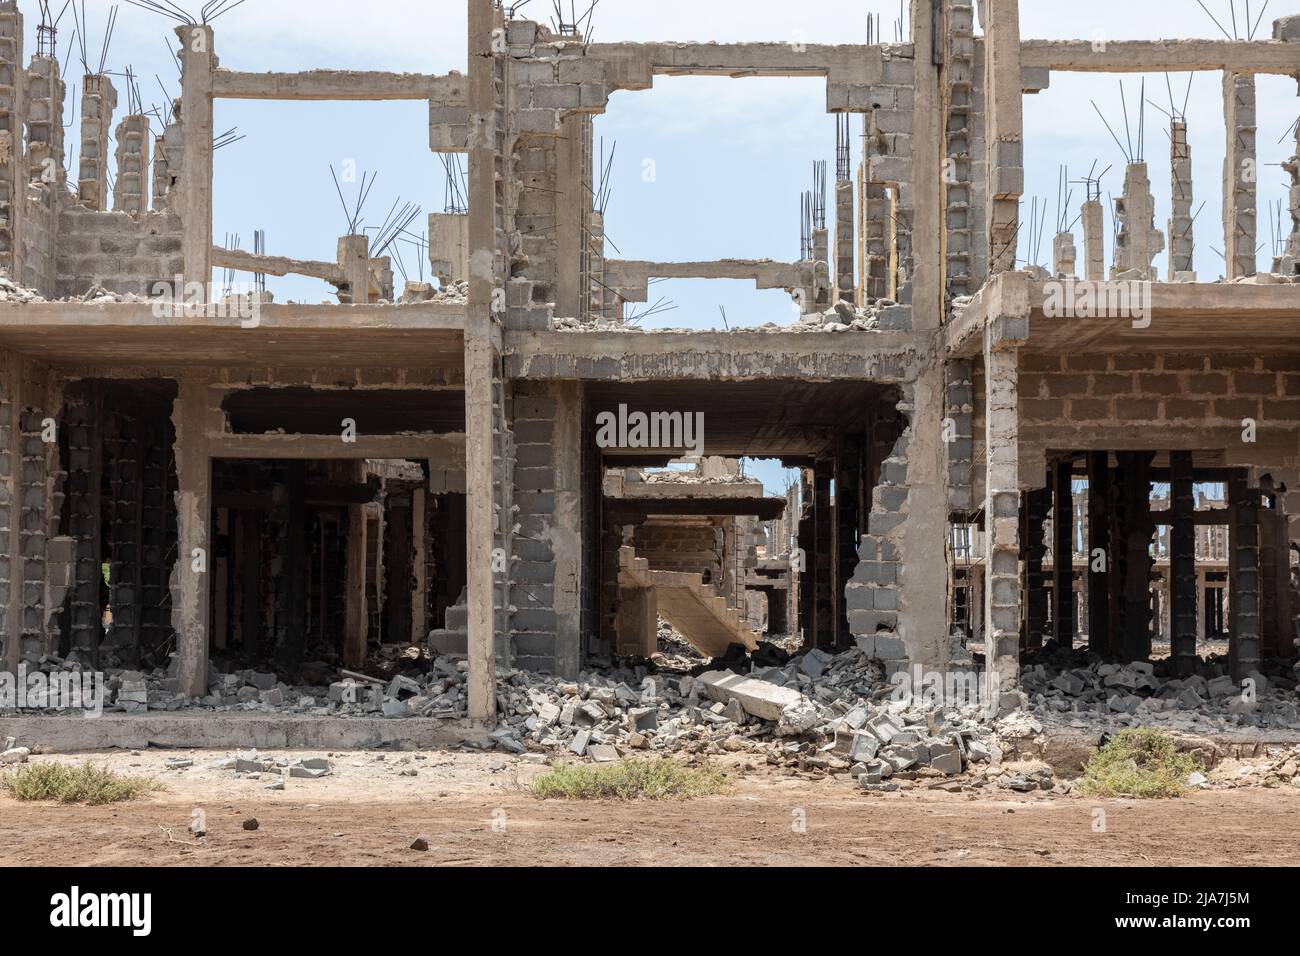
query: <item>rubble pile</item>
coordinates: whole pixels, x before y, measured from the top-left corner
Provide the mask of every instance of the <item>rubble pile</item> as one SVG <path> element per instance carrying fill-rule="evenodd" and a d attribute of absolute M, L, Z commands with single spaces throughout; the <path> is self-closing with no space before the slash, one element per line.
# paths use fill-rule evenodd
<path fill-rule="evenodd" d="M 756 667 L 746 674 L 714 669 L 695 674 L 649 674 L 645 668 L 625 669 L 569 682 L 519 671 L 502 680 L 500 724 L 490 736 L 502 748 L 520 753 L 532 750 L 563 750 L 600 761 L 617 759 L 622 752 L 641 751 L 694 754 L 749 753 L 766 757 L 768 762 L 811 771 L 848 772 L 867 790 L 896 789 L 898 779 L 954 776 L 993 757 L 992 728 L 982 721 L 978 706 L 940 710 L 889 699 L 895 687 L 885 681 L 881 668 L 857 647 L 836 657 L 814 649 L 778 667 Z"/>
<path fill-rule="evenodd" d="M 1277 787 L 1288 786 L 1300 788 L 1300 745 L 1287 748 L 1278 748 L 1261 759 L 1240 760 L 1232 759 L 1223 761 L 1211 772 L 1209 777 L 1194 781 L 1194 785 L 1210 788 L 1232 789 L 1242 787 Z"/>
<path fill-rule="evenodd" d="M 1196 673 L 1185 678 L 1161 673 L 1169 665 L 1138 662 L 1122 665 L 1086 659 L 1086 655 L 1072 654 L 1062 667 L 1058 659 L 1022 667 L 1020 681 L 1033 713 L 1048 724 L 1132 726 L 1149 725 L 1199 732 L 1245 728 L 1300 730 L 1300 704 L 1295 671 L 1282 667 L 1270 668 L 1267 675 L 1255 671 L 1246 676 L 1254 685 L 1235 682 L 1228 673 L 1226 661 L 1212 659 L 1201 662 Z"/>
<path fill-rule="evenodd" d="M 822 313 L 810 313 L 801 316 L 797 322 L 785 330 L 799 332 L 838 333 L 852 331 L 877 331 L 911 329 L 912 311 L 910 306 L 901 305 L 889 299 L 879 299 L 861 308 L 842 300 L 838 301 L 829 309 Z"/>

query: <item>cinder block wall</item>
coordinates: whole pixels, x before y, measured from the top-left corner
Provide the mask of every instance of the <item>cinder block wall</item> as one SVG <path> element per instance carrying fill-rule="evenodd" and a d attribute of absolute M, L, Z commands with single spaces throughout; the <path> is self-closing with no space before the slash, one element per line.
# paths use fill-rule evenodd
<path fill-rule="evenodd" d="M 638 557 L 648 560 L 651 569 L 699 574 L 708 571 L 712 582 L 720 587 L 723 581 L 724 550 L 722 529 L 705 519 L 694 521 L 652 519 L 634 530 L 633 541 Z"/>
<path fill-rule="evenodd" d="M 1252 467 L 1288 485 L 1287 514 L 1300 515 L 1300 360 L 1293 356 L 1217 355 L 1092 354 L 1063 356 L 1021 355 L 1020 407 L 1021 487 L 1042 487 L 1046 451 L 1133 448 L 1134 436 L 1141 435 L 1145 451 L 1192 447 L 1222 451 L 1225 466 Z M 975 367 L 975 461 L 983 460 L 985 382 L 981 364 Z M 973 476 L 976 502 L 983 498 L 983 475 L 977 467 Z M 1255 421 L 1255 442 L 1243 441 L 1244 420 Z"/>
<path fill-rule="evenodd" d="M 514 500 L 518 511 L 514 517 L 519 529 L 513 540 L 513 557 L 510 568 L 510 603 L 515 609 L 511 623 L 513 650 L 516 667 L 554 672 L 556 666 L 555 551 L 551 541 L 556 491 L 556 454 L 577 454 L 577 449 L 555 448 L 552 444 L 557 406 L 545 383 L 516 383 L 513 404 L 513 427 L 515 438 Z"/>
<path fill-rule="evenodd" d="M 176 276 L 184 272 L 182 249 L 183 229 L 179 217 L 164 212 L 135 217 L 122 213 L 98 212 L 68 203 L 61 212 L 56 254 L 57 283 L 55 293 L 59 298 L 80 295 L 97 285 L 113 293 L 150 295 L 155 282 L 174 283 Z"/>

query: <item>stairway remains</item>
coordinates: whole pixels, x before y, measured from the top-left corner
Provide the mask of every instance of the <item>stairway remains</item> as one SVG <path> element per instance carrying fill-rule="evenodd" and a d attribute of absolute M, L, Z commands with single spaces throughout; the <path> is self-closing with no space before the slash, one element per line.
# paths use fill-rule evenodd
<path fill-rule="evenodd" d="M 620 602 L 637 608 L 634 613 L 621 613 L 619 620 L 619 653 L 647 657 L 657 649 L 657 617 L 663 617 L 704 656 L 711 658 L 723 656 L 731 644 L 739 644 L 751 651 L 758 649 L 758 636 L 741 615 L 730 606 L 714 586 L 705 583 L 700 574 L 653 570 L 645 559 L 636 557 L 634 549 L 625 547 L 620 550 Z"/>

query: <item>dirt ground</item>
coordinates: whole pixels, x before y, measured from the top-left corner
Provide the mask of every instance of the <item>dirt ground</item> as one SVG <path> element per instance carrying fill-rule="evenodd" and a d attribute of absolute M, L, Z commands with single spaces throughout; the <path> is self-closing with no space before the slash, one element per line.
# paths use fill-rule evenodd
<path fill-rule="evenodd" d="M 21 803 L 0 795 L 0 865 L 330 866 L 335 865 L 1034 865 L 1300 865 L 1300 788 L 1209 790 L 1178 801 L 1099 800 L 1059 794 L 1022 795 L 990 790 L 949 793 L 925 789 L 866 795 L 845 777 L 816 780 L 785 776 L 739 757 L 726 765 L 735 788 L 730 795 L 685 802 L 566 802 L 537 800 L 527 790 L 528 781 L 546 768 L 533 760 L 476 753 L 334 754 L 335 773 L 320 780 L 289 779 L 283 792 L 266 789 L 273 777 L 238 776 L 210 766 L 223 752 L 145 752 L 32 758 L 36 760 L 83 760 L 161 779 L 168 789 L 134 803 L 97 807 Z M 197 841 L 187 829 L 196 808 L 206 817 L 207 836 Z M 182 770 L 163 769 L 167 757 L 191 757 L 195 766 Z M 418 836 L 428 840 L 428 852 L 409 849 Z M 242 829 L 249 818 L 259 821 L 255 832 Z M 293 759 L 319 754 L 275 753 Z"/>

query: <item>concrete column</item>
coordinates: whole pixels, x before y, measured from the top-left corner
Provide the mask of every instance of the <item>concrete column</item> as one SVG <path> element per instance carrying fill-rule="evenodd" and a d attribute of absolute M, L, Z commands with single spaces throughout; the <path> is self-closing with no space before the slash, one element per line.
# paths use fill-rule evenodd
<path fill-rule="evenodd" d="M 469 297 L 466 316 L 465 351 L 467 518 L 468 666 L 469 718 L 489 722 L 496 712 L 494 582 L 492 555 L 498 526 L 494 514 L 494 486 L 493 373 L 495 358 L 491 337 L 493 296 L 498 284 L 496 229 L 496 59 L 492 44 L 497 15 L 491 0 L 469 0 L 468 60 L 469 66 L 469 234 L 470 256 Z"/>
<path fill-rule="evenodd" d="M 138 216 L 148 211 L 150 204 L 149 196 L 150 150 L 152 139 L 149 116 L 144 115 L 127 116 L 118 126 L 116 133 L 117 149 L 116 153 L 117 167 L 116 187 L 114 193 L 114 210 Z"/>
<path fill-rule="evenodd" d="M 998 348 L 986 332 L 985 354 L 986 388 L 985 489 L 986 572 L 984 606 L 984 633 L 987 665 L 986 692 L 990 704 L 1001 700 L 1003 692 L 1012 689 L 1019 677 L 1019 632 L 1022 608 L 1021 602 L 1019 516 L 1020 506 L 1018 424 L 1018 353 L 1012 348 Z"/>
<path fill-rule="evenodd" d="M 817 311 L 823 310 L 831 306 L 832 286 L 834 281 L 831 275 L 831 267 L 828 230 L 824 228 L 813 230 L 813 241 L 814 281 L 813 300 Z"/>
<path fill-rule="evenodd" d="M 1121 480 L 1124 557 L 1123 602 L 1123 655 L 1126 661 L 1147 661 L 1151 653 L 1151 573 L 1153 565 L 1150 549 L 1154 527 L 1151 516 L 1150 497 L 1150 465 L 1154 454 L 1147 452 L 1119 452 L 1118 456 Z"/>
<path fill-rule="evenodd" d="M 1224 73 L 1223 82 L 1227 142 L 1224 171 L 1224 251 L 1226 258 L 1226 277 L 1231 280 L 1256 274 L 1257 218 L 1256 91 L 1254 75 Z"/>
<path fill-rule="evenodd" d="M 590 115 L 569 113 L 561 121 L 562 134 L 555 143 L 556 181 L 556 222 L 555 231 L 556 255 L 555 314 L 560 317 L 581 317 L 583 310 L 582 270 L 583 250 L 586 246 L 592 199 L 587 187 L 593 175 L 590 163 L 590 144 L 592 136 L 592 119 Z"/>
<path fill-rule="evenodd" d="M 919 331 L 938 329 L 943 322 L 946 279 L 943 236 L 946 210 L 945 186 L 940 174 L 945 161 L 944 99 L 940 68 L 935 61 L 943 62 L 944 23 L 937 4 L 929 0 L 911 0 L 911 21 L 916 54 L 913 59 L 914 79 L 914 101 L 912 113 L 912 167 L 921 172 L 913 177 L 910 191 L 911 233 L 906 242 L 900 241 L 897 248 L 901 269 L 906 271 L 912 294 L 908 299 L 905 289 L 897 301 L 913 304 L 913 329 Z M 901 186 L 898 191 L 902 206 L 908 205 L 909 190 Z M 940 389 L 936 414 L 942 419 L 943 400 Z M 902 215 L 902 228 L 908 227 L 907 216 Z"/>
<path fill-rule="evenodd" d="M 1195 509 L 1192 452 L 1181 451 L 1170 453 L 1172 525 L 1170 535 L 1171 652 L 1178 673 L 1188 676 L 1193 672 L 1197 655 L 1198 616 L 1197 611 L 1198 588 L 1195 555 Z"/>
<path fill-rule="evenodd" d="M 26 93 L 23 46 L 24 35 L 23 18 L 16 2 L 0 2 L 0 145 L 4 146 L 0 153 L 0 266 L 18 283 L 22 283 L 22 219 L 25 211 L 27 171 L 23 156 Z"/>
<path fill-rule="evenodd" d="M 1129 272 L 1146 281 L 1155 281 L 1157 272 L 1152 263 L 1155 257 L 1164 247 L 1164 236 L 1154 225 L 1154 200 L 1151 192 L 1146 163 L 1132 163 L 1127 166 L 1123 192 L 1116 206 L 1116 215 L 1120 222 L 1120 231 L 1116 249 L 1114 271 L 1117 277 Z"/>
<path fill-rule="evenodd" d="M 345 625 L 343 659 L 347 667 L 358 668 L 364 664 L 368 642 L 369 619 L 367 589 L 367 548 L 368 517 L 366 505 L 352 503 L 348 508 L 348 527 L 345 578 Z M 362 471 L 365 463 L 359 463 Z"/>
<path fill-rule="evenodd" d="M 1099 200 L 1089 200 L 1082 205 L 1082 220 L 1084 235 L 1085 269 L 1085 279 L 1090 282 L 1104 282 L 1106 278 L 1104 235 L 1104 215 L 1103 208 Z"/>
<path fill-rule="evenodd" d="M 177 635 L 179 658 L 179 691 L 192 697 L 205 696 L 209 641 L 210 569 L 213 565 L 210 543 L 211 481 L 211 463 L 207 430 L 208 408 L 208 389 L 203 381 L 182 379 L 173 412 L 176 467 L 178 489 L 175 495 L 177 513 L 178 549 L 171 576 L 172 608 L 172 625 Z"/>
<path fill-rule="evenodd" d="M 1206 617 L 1204 611 L 1207 590 L 1206 573 L 1198 569 L 1196 573 L 1196 598 L 1198 613 L 1197 617 L 1196 638 L 1198 643 L 1204 640 L 1206 636 Z"/>
<path fill-rule="evenodd" d="M 1169 281 L 1194 281 L 1194 237 L 1192 229 L 1193 217 L 1194 184 L 1192 177 L 1192 156 L 1188 138 L 1188 128 L 1185 120 L 1175 118 L 1171 125 L 1171 217 L 1169 221 Z"/>
<path fill-rule="evenodd" d="M 1059 277 L 1075 278 L 1077 254 L 1073 232 L 1063 232 L 1056 235 L 1053 244 L 1053 274 Z"/>
<path fill-rule="evenodd" d="M 854 189 L 851 181 L 836 182 L 835 191 L 836 227 L 835 250 L 836 280 L 835 284 L 837 300 L 853 303 L 855 296 L 854 259 Z"/>
<path fill-rule="evenodd" d="M 987 16 L 983 24 L 985 36 L 985 75 L 987 166 L 990 181 L 987 221 L 990 249 L 990 274 L 1014 269 L 1019 221 L 1019 202 L 1024 190 L 1022 91 L 1019 0 L 985 0 L 983 8 Z"/>
<path fill-rule="evenodd" d="M 814 517 L 815 553 L 809 556 L 809 565 L 814 574 L 813 610 L 815 621 L 815 646 L 826 649 L 834 645 L 835 633 L 834 527 L 831 499 L 832 463 L 822 460 L 817 462 L 814 471 Z"/>
<path fill-rule="evenodd" d="M 338 240 L 337 249 L 338 264 L 342 270 L 345 284 L 347 289 L 346 295 L 352 304 L 366 304 L 370 302 L 369 237 L 363 234 L 342 237 Z M 345 296 L 341 292 L 340 299 Z"/>
<path fill-rule="evenodd" d="M 1291 221 L 1291 230 L 1282 255 L 1276 260 L 1273 271 L 1277 273 L 1291 276 L 1300 275 L 1300 124 L 1297 124 L 1295 154 L 1281 165 L 1289 177 L 1289 213 Z"/>
<path fill-rule="evenodd" d="M 1242 473 L 1232 477 L 1228 483 L 1230 516 L 1229 533 L 1229 574 L 1231 622 L 1229 645 L 1229 663 L 1233 680 L 1239 681 L 1259 666 L 1261 637 L 1260 618 L 1260 506 L 1259 491 L 1249 487 L 1246 475 Z"/>
<path fill-rule="evenodd" d="M 1057 463 L 1054 472 L 1053 530 L 1054 594 L 1053 607 L 1054 637 L 1060 647 L 1073 648 L 1076 621 L 1073 559 L 1075 523 L 1073 488 L 1073 459 Z"/>
<path fill-rule="evenodd" d="M 107 75 L 85 75 L 81 103 L 81 133 L 79 159 L 78 198 L 80 204 L 101 212 L 107 208 L 108 192 L 108 140 L 113 116 L 117 103 L 117 91 Z"/>
<path fill-rule="evenodd" d="M 428 607 L 427 553 L 428 537 L 427 502 L 428 493 L 426 487 L 413 488 L 411 515 L 413 573 L 411 593 L 411 639 L 413 643 L 423 644 L 429 632 Z"/>
<path fill-rule="evenodd" d="M 582 506 L 583 387 L 581 382 L 562 382 L 554 384 L 555 414 L 552 444 L 554 454 L 555 496 L 554 519 L 549 533 L 554 562 L 553 604 L 556 623 L 556 673 L 567 678 L 575 678 L 581 666 L 583 555 L 584 510 Z"/>
<path fill-rule="evenodd" d="M 205 289 L 211 282 L 213 145 L 213 75 L 217 66 L 213 28 L 209 25 L 186 24 L 175 28 L 181 46 L 179 54 L 182 65 L 181 123 L 183 135 L 183 154 L 180 185 L 181 196 L 169 201 L 169 208 L 179 213 L 184 227 L 185 283 L 202 283 Z"/>
<path fill-rule="evenodd" d="M 0 421 L 0 483 L 0 512 L 6 560 L 0 567 L 8 569 L 0 573 L 0 593 L 5 598 L 3 667 L 7 673 L 16 674 L 21 660 L 23 621 L 23 587 L 25 563 L 22 545 L 22 488 L 21 473 L 23 453 L 22 419 L 25 397 L 23 361 L 15 352 L 5 352 L 3 362 L 3 381 L 0 386 L 4 401 L 3 417 Z"/>
<path fill-rule="evenodd" d="M 63 124 L 65 89 L 57 58 L 36 56 L 32 58 L 27 78 L 28 106 L 27 128 L 28 132 L 27 155 L 28 177 L 31 182 L 59 182 L 62 178 L 65 150 L 65 134 Z"/>
<path fill-rule="evenodd" d="M 1021 508 L 1022 522 L 1022 552 L 1024 559 L 1025 589 L 1025 610 L 1021 645 L 1023 650 L 1039 650 L 1043 646 L 1048 614 L 1048 589 L 1043 567 L 1046 554 L 1045 533 L 1045 522 L 1050 511 L 1051 490 L 1035 488 L 1023 496 Z"/>

